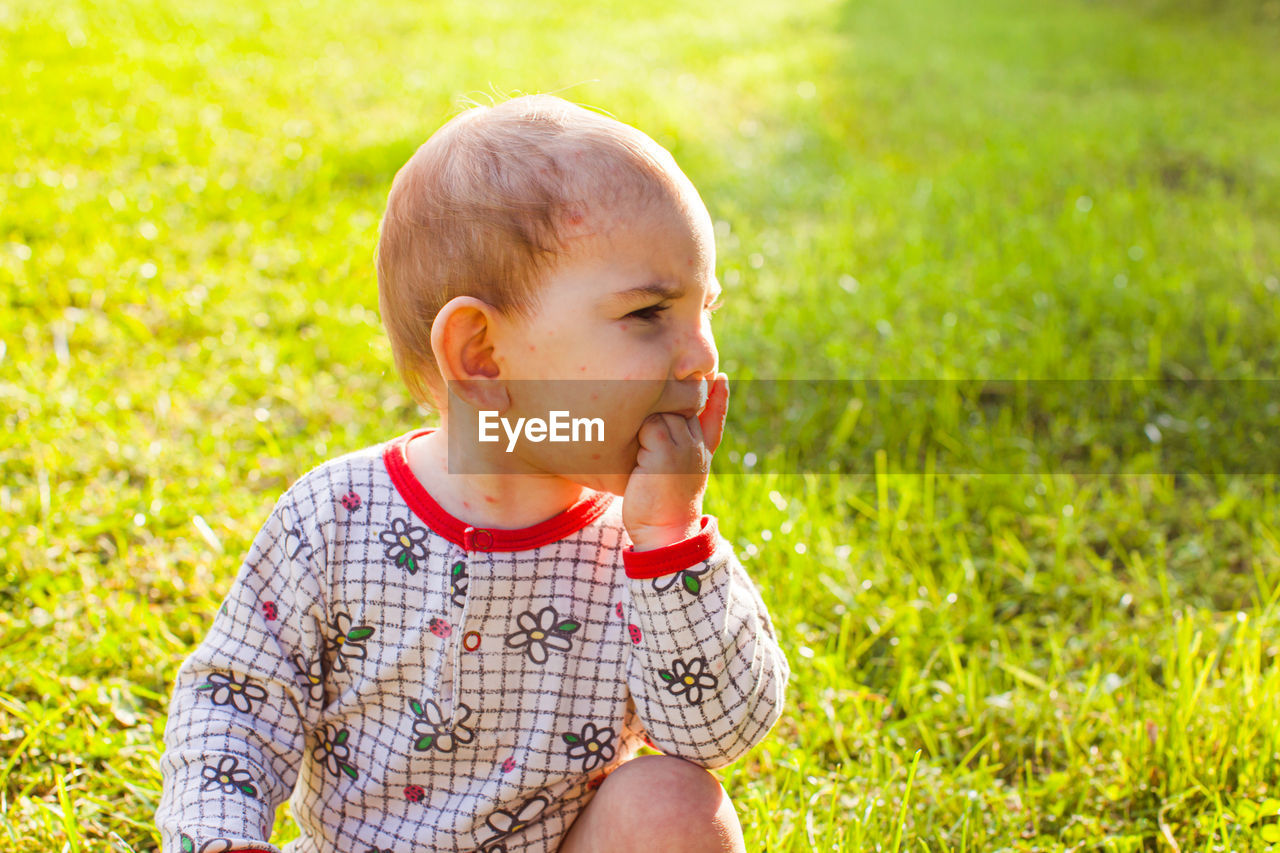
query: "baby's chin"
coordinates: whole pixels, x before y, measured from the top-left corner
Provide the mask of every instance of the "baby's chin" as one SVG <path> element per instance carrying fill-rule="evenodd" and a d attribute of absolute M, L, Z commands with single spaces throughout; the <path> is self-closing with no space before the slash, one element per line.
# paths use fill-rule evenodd
<path fill-rule="evenodd" d="M 598 492 L 605 492 L 621 497 L 625 492 L 632 472 L 636 466 L 636 456 L 638 452 L 638 442 L 632 447 L 617 448 L 603 458 L 596 458 L 571 467 L 576 470 L 559 475 L 570 481 Z"/>
<path fill-rule="evenodd" d="M 572 447 L 561 445 L 562 450 L 545 443 L 533 445 L 522 459 L 532 470 L 545 475 L 551 475 L 591 490 L 623 496 L 632 473 L 636 468 L 639 449 L 638 439 L 625 444 L 617 445 L 600 444 L 585 446 L 580 444 Z"/>

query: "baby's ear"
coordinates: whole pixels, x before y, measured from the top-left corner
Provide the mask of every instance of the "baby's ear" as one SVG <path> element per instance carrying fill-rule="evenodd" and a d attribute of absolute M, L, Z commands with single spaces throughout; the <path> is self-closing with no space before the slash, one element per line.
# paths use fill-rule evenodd
<path fill-rule="evenodd" d="M 458 398 L 477 410 L 506 411 L 509 403 L 499 365 L 494 356 L 495 317 L 497 313 L 493 306 L 473 297 L 459 296 L 449 301 L 438 313 L 431 327 L 431 346 L 442 376 L 447 384 L 450 398 Z"/>

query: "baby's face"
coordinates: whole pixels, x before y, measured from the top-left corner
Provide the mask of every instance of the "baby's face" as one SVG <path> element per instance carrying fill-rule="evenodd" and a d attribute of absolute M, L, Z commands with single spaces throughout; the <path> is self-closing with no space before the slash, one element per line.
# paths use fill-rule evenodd
<path fill-rule="evenodd" d="M 681 205 L 666 202 L 612 215 L 589 217 L 585 236 L 572 238 L 569 250 L 540 287 L 540 304 L 532 318 L 508 320 L 503 330 L 502 375 L 519 381 L 510 384 L 512 408 L 505 417 L 547 417 L 552 410 L 569 411 L 572 417 L 600 417 L 604 423 L 604 442 L 519 443 L 525 463 L 593 488 L 621 494 L 636 460 L 638 431 L 647 417 L 660 412 L 677 412 L 689 418 L 702 409 L 719 361 L 709 315 L 721 292 L 715 276 L 714 234 L 710 217 L 696 194 Z"/>

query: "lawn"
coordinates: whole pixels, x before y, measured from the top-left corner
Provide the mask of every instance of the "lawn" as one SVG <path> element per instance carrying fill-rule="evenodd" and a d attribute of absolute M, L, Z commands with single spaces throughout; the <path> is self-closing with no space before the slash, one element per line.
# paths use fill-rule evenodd
<path fill-rule="evenodd" d="M 1280 15 L 1275 3 L 879 0 L 712 3 L 304 3 L 9 2 L 0 6 L 0 845 L 12 851 L 151 850 L 167 692 L 178 665 L 204 633 L 250 541 L 280 492 L 317 462 L 406 431 L 424 420 L 398 382 L 378 319 L 373 261 L 378 219 L 395 169 L 463 101 L 539 90 L 605 109 L 670 147 L 716 218 L 726 302 L 716 321 L 723 366 L 734 380 L 929 380 L 925 414 L 955 410 L 967 380 L 1264 380 L 1280 372 Z M 763 746 L 719 775 L 739 808 L 751 850 L 1263 850 L 1280 839 L 1280 466 L 1163 468 L 1157 456 L 1093 470 L 1094 455 L 1067 472 L 1012 462 L 977 476 L 946 469 L 944 439 L 900 419 L 879 454 L 866 450 L 882 419 L 847 420 L 837 437 L 804 400 L 780 426 L 745 425 L 719 463 L 735 467 L 748 451 L 769 464 L 714 478 L 707 502 L 763 590 L 794 668 L 786 715 Z M 1091 442 L 1057 434 L 1044 451 L 1068 457 Z M 799 448 L 819 448 L 839 475 L 800 462 Z M 1016 444 L 1026 425 L 995 417 L 991 430 Z M 276 839 L 296 833 L 282 811 Z"/>

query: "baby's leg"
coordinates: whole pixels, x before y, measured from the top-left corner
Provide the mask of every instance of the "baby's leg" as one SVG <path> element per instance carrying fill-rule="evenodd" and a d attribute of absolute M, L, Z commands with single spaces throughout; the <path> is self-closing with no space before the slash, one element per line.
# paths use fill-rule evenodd
<path fill-rule="evenodd" d="M 632 759 L 610 773 L 582 814 L 578 817 L 560 848 L 558 853 L 595 853 L 602 850 L 611 853 L 746 853 L 741 826 L 731 803 L 718 781 L 703 768 L 679 758 L 653 755 Z"/>

